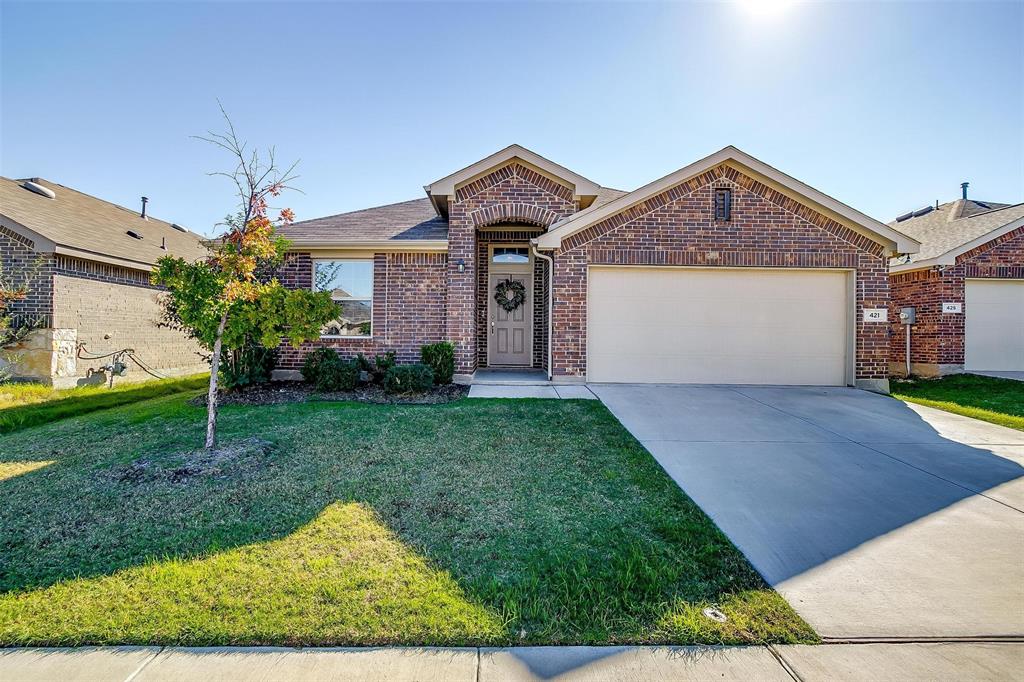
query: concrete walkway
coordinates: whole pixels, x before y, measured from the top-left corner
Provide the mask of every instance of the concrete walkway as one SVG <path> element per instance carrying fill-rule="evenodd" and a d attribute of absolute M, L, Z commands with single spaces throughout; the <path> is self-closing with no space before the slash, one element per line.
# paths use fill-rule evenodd
<path fill-rule="evenodd" d="M 808 387 L 590 385 L 592 389 L 696 503 L 700 505 L 764 576 L 822 637 L 837 640 L 1024 637 L 1024 432 L 853 389 Z"/>
<path fill-rule="evenodd" d="M 538 385 L 527 385 L 475 384 L 470 387 L 469 398 L 530 398 L 553 399 L 584 399 L 593 400 L 598 398 L 584 385 L 556 385 L 552 384 Z"/>
<path fill-rule="evenodd" d="M 1024 371 L 1011 371 L 1007 370 L 1005 371 L 968 371 L 967 373 L 992 377 L 1010 379 L 1018 381 L 1024 381 Z"/>
<path fill-rule="evenodd" d="M 189 648 L 125 647 L 61 649 L 0 649 L 0 680 L 15 682 L 172 682 L 183 680 L 238 682 L 325 682 L 329 680 L 474 682 L 552 680 L 576 681 L 617 680 L 653 681 L 666 680 L 769 680 L 782 682 L 828 680 L 1018 680 L 1024 667 L 1024 643 L 997 643 L 939 643 L 748 647 L 534 647 L 512 648 Z"/>

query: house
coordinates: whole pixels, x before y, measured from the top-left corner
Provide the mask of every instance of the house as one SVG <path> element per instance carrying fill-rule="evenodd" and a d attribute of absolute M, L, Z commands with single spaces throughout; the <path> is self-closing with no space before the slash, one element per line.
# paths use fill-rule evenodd
<path fill-rule="evenodd" d="M 287 286 L 337 289 L 344 318 L 363 322 L 334 325 L 319 341 L 298 348 L 281 347 L 277 377 L 294 377 L 308 351 L 325 345 L 344 355 L 395 351 L 400 362 L 418 361 L 420 345 L 447 339 L 455 344 L 457 380 L 469 382 L 478 368 L 506 367 L 542 369 L 553 381 L 850 385 L 887 391 L 889 363 L 888 258 L 917 251 L 918 242 L 730 146 L 631 192 L 608 188 L 515 144 L 425 186 L 425 198 L 295 223 L 282 231 L 293 247 L 279 277 Z"/>
<path fill-rule="evenodd" d="M 933 376 L 965 371 L 1024 371 L 1024 204 L 1011 205 L 968 199 L 966 182 L 960 200 L 931 206 L 901 216 L 889 225 L 921 242 L 921 251 L 893 260 L 889 271 L 894 325 L 892 340 L 893 374 L 906 375 L 906 350 L 909 338 L 911 374 Z M 914 308 L 915 320 L 912 325 L 899 324 L 898 314 L 903 308 Z"/>
<path fill-rule="evenodd" d="M 139 213 L 41 178 L 22 180 L 0 178 L 0 262 L 6 275 L 22 279 L 29 277 L 29 295 L 11 308 L 12 315 L 41 323 L 20 351 L 16 375 L 61 387 L 100 382 L 111 377 L 101 368 L 123 362 L 125 379 L 134 380 L 198 373 L 208 369 L 197 344 L 177 331 L 160 326 L 159 290 L 149 279 L 156 260 L 167 253 L 195 260 L 207 254 L 200 237 L 179 226 L 145 215 L 145 199 Z"/>

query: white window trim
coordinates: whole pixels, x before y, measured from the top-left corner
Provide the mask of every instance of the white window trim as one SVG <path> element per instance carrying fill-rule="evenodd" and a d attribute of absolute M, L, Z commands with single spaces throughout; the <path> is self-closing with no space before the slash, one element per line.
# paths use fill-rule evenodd
<path fill-rule="evenodd" d="M 312 260 L 312 289 L 316 292 L 316 271 L 318 263 L 370 263 L 371 267 L 370 272 L 370 298 L 353 297 L 335 299 L 332 295 L 332 301 L 368 301 L 370 306 L 370 335 L 320 335 L 320 339 L 345 339 L 362 340 L 374 338 L 375 327 L 374 322 L 374 295 L 375 263 L 373 258 L 321 258 Z"/>

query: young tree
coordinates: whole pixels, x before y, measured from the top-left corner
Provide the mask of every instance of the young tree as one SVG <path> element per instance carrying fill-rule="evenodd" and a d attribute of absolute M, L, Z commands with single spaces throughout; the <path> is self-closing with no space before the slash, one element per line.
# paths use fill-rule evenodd
<path fill-rule="evenodd" d="M 211 244 L 209 258 L 191 263 L 182 258 L 167 256 L 159 259 L 153 280 L 167 289 L 167 309 L 180 326 L 211 352 L 211 369 L 207 403 L 208 415 L 205 448 L 210 449 L 216 446 L 218 379 L 222 351 L 240 348 L 250 339 L 256 338 L 266 348 L 276 347 L 284 336 L 296 347 L 303 342 L 319 338 L 321 327 L 339 314 L 328 291 L 287 290 L 270 274 L 283 259 L 289 243 L 274 232 L 277 227 L 294 219 L 291 209 L 280 209 L 276 218 L 271 218 L 269 201 L 291 187 L 287 184 L 295 179 L 293 165 L 283 171 L 276 165 L 272 148 L 262 157 L 240 140 L 229 117 L 222 109 L 227 125 L 227 131 L 199 138 L 229 152 L 236 164 L 233 170 L 211 174 L 229 178 L 237 189 L 238 211 L 225 219 L 226 232 Z"/>

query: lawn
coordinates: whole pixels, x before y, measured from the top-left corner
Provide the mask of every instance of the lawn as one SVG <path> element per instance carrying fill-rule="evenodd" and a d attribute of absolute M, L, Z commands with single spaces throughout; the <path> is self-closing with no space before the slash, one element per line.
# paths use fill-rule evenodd
<path fill-rule="evenodd" d="M 0 434 L 7 433 L 71 416 L 108 408 L 159 396 L 192 391 L 208 384 L 208 374 L 195 376 L 134 383 L 119 383 L 108 389 L 107 384 L 60 389 L 37 383 L 0 383 Z"/>
<path fill-rule="evenodd" d="M 0 437 L 0 583 L 0 645 L 139 644 L 227 645 L 538 644 L 814 642 L 817 637 L 601 404 L 594 401 L 464 400 L 442 405 L 378 405 L 318 402 L 265 406 L 228 406 L 220 416 L 223 450 L 209 457 L 193 449 L 201 440 L 205 414 L 180 395 L 162 397 Z M 711 606 L 727 616 L 724 624 L 702 613 Z"/>
<path fill-rule="evenodd" d="M 958 374 L 935 379 L 916 379 L 908 381 L 893 381 L 891 390 L 894 397 L 1024 431 L 1024 382 L 985 376 L 966 374 Z"/>

